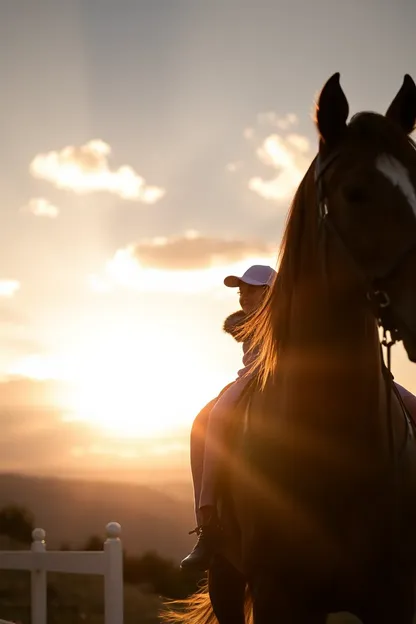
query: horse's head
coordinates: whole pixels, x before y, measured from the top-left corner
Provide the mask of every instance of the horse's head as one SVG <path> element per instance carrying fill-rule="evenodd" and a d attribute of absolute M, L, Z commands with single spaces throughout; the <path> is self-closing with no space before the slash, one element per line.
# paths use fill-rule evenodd
<path fill-rule="evenodd" d="M 409 136 L 416 125 L 416 86 L 410 76 L 406 75 L 402 86 L 384 116 L 372 113 L 359 113 L 347 125 L 348 103 L 339 82 L 339 74 L 335 74 L 325 85 L 319 97 L 316 109 L 316 123 L 320 138 L 320 146 L 315 168 L 315 176 L 319 208 L 319 216 L 332 249 L 340 248 L 349 260 L 357 278 L 364 286 L 377 316 L 385 328 L 402 340 L 410 360 L 416 363 L 416 148 Z"/>

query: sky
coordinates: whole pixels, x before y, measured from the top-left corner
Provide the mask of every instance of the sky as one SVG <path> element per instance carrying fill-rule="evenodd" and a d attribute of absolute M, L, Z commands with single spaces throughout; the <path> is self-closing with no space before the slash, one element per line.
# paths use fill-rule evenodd
<path fill-rule="evenodd" d="M 3 411 L 3 469 L 83 469 L 100 464 L 135 467 L 163 456 L 184 466 L 188 454 L 187 433 L 193 417 L 237 372 L 241 358 L 240 346 L 220 330 L 225 316 L 238 308 L 236 291 L 223 287 L 223 277 L 258 262 L 275 265 L 282 229 L 291 198 L 316 151 L 317 139 L 312 120 L 314 100 L 327 79 L 338 70 L 352 113 L 367 109 L 384 113 L 407 73 L 414 74 L 416 5 L 413 0 L 329 1 L 276 0 L 272 2 L 173 0 L 5 0 L 0 5 L 0 74 L 2 78 L 0 129 L 0 340 L 0 407 Z M 396 379 L 416 394 L 415 372 L 399 345 L 392 354 Z"/>

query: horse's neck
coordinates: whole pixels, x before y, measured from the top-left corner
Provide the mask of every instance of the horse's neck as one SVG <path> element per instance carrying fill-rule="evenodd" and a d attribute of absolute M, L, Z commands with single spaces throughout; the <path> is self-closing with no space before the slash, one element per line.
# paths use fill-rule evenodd
<path fill-rule="evenodd" d="M 325 299 L 318 296 L 314 302 L 309 304 L 301 302 L 295 306 L 296 312 L 293 318 L 290 331 L 291 338 L 288 351 L 299 351 L 307 357 L 315 375 L 328 377 L 339 378 L 339 382 L 349 383 L 347 377 L 359 375 L 365 385 L 373 378 L 381 379 L 381 368 L 379 344 L 376 323 L 370 312 L 364 305 L 356 303 L 345 298 L 344 302 L 339 300 L 332 302 L 330 297 Z"/>
<path fill-rule="evenodd" d="M 347 297 L 343 298 L 319 295 L 319 291 L 309 300 L 294 300 L 289 340 L 280 364 L 281 381 L 290 405 L 290 412 L 296 415 L 297 423 L 304 421 L 311 427 L 343 435 L 359 436 L 363 441 L 369 436 L 374 437 L 380 429 L 380 419 L 383 412 L 384 384 L 376 323 L 370 313 L 360 301 Z"/>

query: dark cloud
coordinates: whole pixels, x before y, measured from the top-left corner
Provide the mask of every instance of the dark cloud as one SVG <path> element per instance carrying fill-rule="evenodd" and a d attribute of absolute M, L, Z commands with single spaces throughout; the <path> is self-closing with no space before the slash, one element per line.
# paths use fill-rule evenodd
<path fill-rule="evenodd" d="M 258 257 L 271 255 L 273 251 L 269 245 L 263 242 L 237 239 L 229 239 L 211 238 L 195 234 L 195 235 L 157 239 L 136 244 L 133 249 L 133 254 L 142 266 L 168 270 L 178 270 L 201 269 L 220 264 L 228 264 L 240 261 L 250 257 Z"/>

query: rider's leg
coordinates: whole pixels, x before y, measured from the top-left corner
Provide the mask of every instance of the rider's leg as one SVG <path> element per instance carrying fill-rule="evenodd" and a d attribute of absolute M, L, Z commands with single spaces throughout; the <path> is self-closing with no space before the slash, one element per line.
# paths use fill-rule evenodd
<path fill-rule="evenodd" d="M 193 481 L 194 495 L 194 506 L 197 526 L 201 525 L 201 520 L 199 512 L 199 503 L 201 492 L 203 466 L 204 460 L 205 442 L 209 416 L 211 411 L 220 397 L 232 384 L 228 384 L 220 393 L 216 398 L 211 401 L 199 412 L 194 421 L 191 429 L 190 440 L 190 456 L 191 472 Z"/>
<path fill-rule="evenodd" d="M 226 457 L 226 450 L 224 446 L 224 430 L 229 413 L 235 406 L 251 376 L 245 376 L 236 380 L 218 400 L 210 413 L 207 427 L 202 478 L 201 495 L 199 503 L 200 508 L 216 506 L 217 494 L 216 490 L 218 482 L 218 473 L 222 462 Z"/>
<path fill-rule="evenodd" d="M 205 441 L 209 415 L 217 400 L 217 398 L 211 401 L 199 412 L 192 425 L 190 439 L 190 461 L 194 492 L 194 507 L 197 527 L 200 524 L 199 503 L 201 491 L 203 466 L 204 460 Z"/>
<path fill-rule="evenodd" d="M 204 570 L 208 568 L 217 544 L 220 532 L 216 510 L 216 481 L 218 477 L 218 467 L 224 454 L 222 444 L 226 417 L 240 396 L 243 389 L 247 383 L 248 378 L 240 378 L 226 389 L 219 398 L 210 412 L 205 437 L 205 450 L 202 474 L 202 479 L 198 472 L 200 455 L 194 459 L 194 472 L 193 472 L 195 496 L 198 496 L 199 487 L 202 481 L 201 494 L 198 507 L 198 497 L 196 500 L 199 537 L 196 545 L 191 553 L 181 563 L 182 568 L 196 568 Z M 196 448 L 200 450 L 200 440 Z"/>

